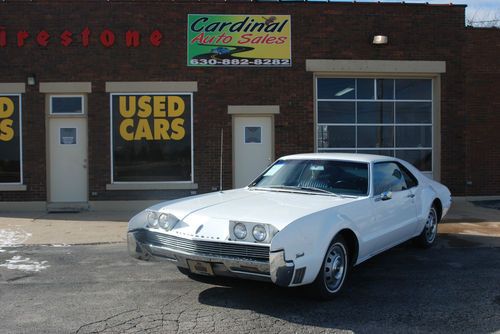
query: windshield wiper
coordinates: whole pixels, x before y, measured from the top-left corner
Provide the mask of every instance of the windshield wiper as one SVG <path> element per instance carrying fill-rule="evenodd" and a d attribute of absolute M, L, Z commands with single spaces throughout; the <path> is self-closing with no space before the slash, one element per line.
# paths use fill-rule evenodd
<path fill-rule="evenodd" d="M 296 187 L 301 190 L 315 191 L 317 192 L 329 194 L 336 195 L 336 194 L 330 191 L 324 189 L 313 187 L 306 187 L 302 186 L 300 187 Z"/>
<path fill-rule="evenodd" d="M 278 186 L 269 186 L 269 188 L 276 189 L 284 189 L 295 190 L 304 191 L 317 192 L 331 195 L 338 196 L 340 196 L 330 191 L 323 189 L 314 187 L 296 186 L 291 186 L 282 185 Z"/>

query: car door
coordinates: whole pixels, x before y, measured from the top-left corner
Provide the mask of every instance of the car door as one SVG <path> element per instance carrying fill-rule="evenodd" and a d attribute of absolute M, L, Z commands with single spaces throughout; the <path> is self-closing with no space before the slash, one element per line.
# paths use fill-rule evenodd
<path fill-rule="evenodd" d="M 370 249 L 372 254 L 377 253 L 409 239 L 414 234 L 417 216 L 416 211 L 414 188 L 408 186 L 404 175 L 400 168 L 399 164 L 395 162 L 381 162 L 374 164 L 372 173 L 373 191 L 371 199 L 372 210 L 374 215 Z"/>

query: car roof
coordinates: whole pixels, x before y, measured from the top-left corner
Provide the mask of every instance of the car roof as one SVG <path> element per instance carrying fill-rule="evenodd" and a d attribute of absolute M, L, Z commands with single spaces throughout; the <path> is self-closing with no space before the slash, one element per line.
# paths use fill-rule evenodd
<path fill-rule="evenodd" d="M 285 156 L 279 159 L 286 160 L 343 160 L 348 161 L 370 163 L 384 161 L 395 161 L 400 160 L 393 157 L 377 155 L 368 154 L 348 153 L 306 153 L 304 154 L 297 154 Z"/>

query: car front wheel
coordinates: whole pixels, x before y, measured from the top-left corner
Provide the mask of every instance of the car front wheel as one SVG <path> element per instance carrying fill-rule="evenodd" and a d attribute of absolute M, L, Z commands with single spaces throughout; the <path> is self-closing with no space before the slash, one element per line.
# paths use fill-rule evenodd
<path fill-rule="evenodd" d="M 337 236 L 330 245 L 325 255 L 323 263 L 316 279 L 312 285 L 316 293 L 316 295 L 322 299 L 331 299 L 340 293 L 343 287 L 350 269 L 349 250 L 345 241 L 341 236 Z"/>
<path fill-rule="evenodd" d="M 423 248 L 430 248 L 435 242 L 437 235 L 437 227 L 439 219 L 438 218 L 437 211 L 433 205 L 430 210 L 424 227 L 420 235 L 415 239 L 418 245 Z"/>

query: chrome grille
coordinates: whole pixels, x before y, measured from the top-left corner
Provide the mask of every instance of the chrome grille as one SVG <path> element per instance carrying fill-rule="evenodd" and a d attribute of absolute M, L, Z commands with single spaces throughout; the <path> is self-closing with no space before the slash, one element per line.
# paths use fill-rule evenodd
<path fill-rule="evenodd" d="M 155 232 L 147 231 L 145 237 L 146 241 L 156 245 L 167 247 L 171 249 L 199 255 L 207 255 L 251 259 L 255 261 L 269 261 L 269 246 L 265 245 L 248 245 L 232 243 L 226 243 L 211 241 L 192 240 Z"/>

